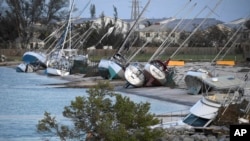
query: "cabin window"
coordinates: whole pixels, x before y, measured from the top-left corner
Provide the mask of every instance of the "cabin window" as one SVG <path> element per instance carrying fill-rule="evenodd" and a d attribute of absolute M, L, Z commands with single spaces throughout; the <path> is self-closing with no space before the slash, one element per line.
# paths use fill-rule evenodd
<path fill-rule="evenodd" d="M 206 125 L 209 120 L 207 119 L 203 119 L 205 118 L 198 117 L 192 114 L 189 114 L 188 117 L 183 120 L 183 122 L 189 125 L 196 127 L 202 127 Z"/>

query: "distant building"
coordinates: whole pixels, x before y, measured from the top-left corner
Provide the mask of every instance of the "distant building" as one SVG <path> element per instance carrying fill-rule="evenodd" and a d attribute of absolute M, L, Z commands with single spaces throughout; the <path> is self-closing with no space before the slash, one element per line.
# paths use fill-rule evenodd
<path fill-rule="evenodd" d="M 181 37 L 181 33 L 188 34 L 192 33 L 198 26 L 200 26 L 198 30 L 207 30 L 209 27 L 223 23 L 223 22 L 220 21 L 213 18 L 203 19 L 205 18 L 187 19 L 180 19 L 168 18 L 166 19 L 161 20 L 163 21 L 158 21 L 157 23 L 152 25 L 148 27 L 146 27 L 140 30 L 140 38 L 143 39 L 149 39 L 155 37 L 155 40 L 161 42 L 165 41 L 163 40 L 168 40 L 175 44 L 181 43 L 179 42 L 184 40 Z M 170 35 L 168 34 L 173 33 Z M 204 24 L 203 22 L 204 20 Z M 201 27 L 200 25 L 201 23 Z M 173 31 L 174 29 L 174 33 Z"/>
<path fill-rule="evenodd" d="M 134 20 L 126 19 L 118 19 L 115 21 L 115 18 L 106 16 L 104 17 L 105 25 L 106 25 L 111 22 L 114 24 L 115 23 L 115 25 L 119 30 L 120 31 L 123 33 L 127 33 L 133 24 L 134 22 Z M 87 21 L 91 21 L 97 26 L 101 26 L 102 24 L 102 18 L 81 18 L 79 19 L 75 19 L 73 20 L 73 24 L 83 26 Z M 146 27 L 141 23 L 139 26 L 139 29 Z"/>

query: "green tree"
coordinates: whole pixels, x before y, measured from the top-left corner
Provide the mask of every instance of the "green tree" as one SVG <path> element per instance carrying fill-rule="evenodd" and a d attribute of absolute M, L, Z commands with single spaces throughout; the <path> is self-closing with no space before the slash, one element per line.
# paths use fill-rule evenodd
<path fill-rule="evenodd" d="M 103 140 L 110 141 L 121 141 L 125 140 L 134 141 L 148 141 L 155 140 L 161 137 L 163 130 L 159 129 L 150 129 L 149 126 L 154 125 L 159 123 L 159 120 L 155 118 L 153 114 L 149 113 L 150 103 L 135 103 L 127 97 L 123 97 L 119 94 L 113 92 L 113 89 L 108 82 L 103 83 L 99 83 L 95 87 L 91 88 L 87 91 L 89 97 L 82 97 L 80 96 L 70 103 L 72 105 L 64 107 L 63 116 L 70 119 L 73 123 L 71 127 L 64 125 L 59 125 L 55 118 L 50 115 L 50 113 L 45 112 L 45 116 L 44 119 L 40 120 L 37 126 L 38 131 L 44 133 L 54 133 L 59 136 L 61 140 L 65 140 L 69 138 L 74 139 L 83 140 L 86 136 L 86 140 L 97 141 Z"/>
<path fill-rule="evenodd" d="M 4 21 L 0 23 L 0 27 L 4 29 L 0 34 L 5 36 L 4 38 L 5 42 L 6 40 L 12 42 L 16 39 L 19 38 L 21 41 L 23 47 L 26 47 L 27 44 L 31 38 L 37 35 L 40 31 L 42 26 L 38 26 L 35 24 L 39 24 L 46 25 L 48 28 L 48 24 L 52 22 L 54 20 L 61 20 L 66 17 L 67 14 L 65 14 L 68 9 L 68 4 L 69 4 L 68 0 L 52 0 L 48 1 L 44 0 L 18 0 L 20 1 L 14 0 L 5 0 L 5 1 L 7 5 L 5 9 L 4 13 L 1 14 Z M 10 32 L 8 30 L 14 31 L 15 32 Z M 3 6 L 0 5 L 2 8 Z M 46 28 L 43 29 L 46 30 Z M 14 28 L 9 28 L 12 27 Z"/>
<path fill-rule="evenodd" d="M 227 39 L 229 36 L 229 32 L 228 30 L 224 30 L 220 28 L 218 28 L 220 27 L 216 25 L 214 26 L 213 26 L 208 29 L 208 33 L 203 37 L 205 37 L 207 42 L 208 42 L 208 46 L 215 46 L 212 44 L 216 43 L 218 47 L 219 46 L 223 46 L 228 39 Z"/>

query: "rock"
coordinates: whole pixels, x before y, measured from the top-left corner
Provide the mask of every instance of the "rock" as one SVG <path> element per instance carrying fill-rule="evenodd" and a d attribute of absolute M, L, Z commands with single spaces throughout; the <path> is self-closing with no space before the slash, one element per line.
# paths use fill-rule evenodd
<path fill-rule="evenodd" d="M 208 141 L 207 137 L 205 135 L 201 134 L 195 134 L 191 136 L 195 141 Z"/>
<path fill-rule="evenodd" d="M 209 140 L 207 141 L 218 141 L 216 137 L 212 135 L 208 135 L 207 139 Z"/>
<path fill-rule="evenodd" d="M 224 135 L 219 137 L 218 136 L 218 141 L 230 141 L 230 140 L 229 136 Z"/>
<path fill-rule="evenodd" d="M 181 141 L 180 137 L 177 135 L 176 136 L 175 135 L 171 141 Z"/>
<path fill-rule="evenodd" d="M 182 140 L 185 141 L 196 141 L 192 138 L 190 137 L 186 137 Z"/>

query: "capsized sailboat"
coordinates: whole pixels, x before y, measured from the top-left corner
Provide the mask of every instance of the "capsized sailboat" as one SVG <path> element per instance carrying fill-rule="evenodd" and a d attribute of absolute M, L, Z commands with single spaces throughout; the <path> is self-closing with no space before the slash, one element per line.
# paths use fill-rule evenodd
<path fill-rule="evenodd" d="M 130 65 L 126 67 L 124 74 L 124 76 L 127 82 L 126 86 L 125 86 L 126 88 L 130 86 L 128 85 L 131 85 L 135 87 L 140 87 L 144 85 L 145 81 L 145 76 L 143 72 L 143 70 L 144 66 L 140 63 L 136 62 L 133 62 L 129 64 Z"/>
<path fill-rule="evenodd" d="M 33 72 L 38 70 L 39 69 L 45 69 L 47 67 L 46 64 L 46 59 L 47 55 L 43 50 L 42 52 L 40 47 L 38 50 L 32 51 L 28 51 L 23 54 L 22 59 L 22 63 L 17 66 L 16 69 L 17 72 Z M 44 40 L 45 42 L 50 36 Z M 27 69 L 24 68 L 29 68 Z"/>
<path fill-rule="evenodd" d="M 48 53 L 47 53 L 50 48 L 55 42 L 53 42 L 48 49 L 44 50 L 42 50 L 44 46 L 41 46 L 38 50 L 30 51 L 25 52 L 22 57 L 22 63 L 16 67 L 16 71 L 19 72 L 33 72 L 39 69 L 46 69 L 47 65 L 47 57 Z M 53 32 L 47 37 L 43 40 L 45 46 L 54 36 L 55 37 L 59 32 L 62 28 L 63 26 Z M 25 69 L 25 68 L 29 68 L 30 69 Z M 30 71 L 27 71 L 28 70 Z"/>
<path fill-rule="evenodd" d="M 147 45 L 150 41 L 149 39 L 144 45 L 137 50 L 127 61 L 126 64 L 128 64 L 126 68 L 125 69 L 124 76 L 127 82 L 126 86 L 125 86 L 126 88 L 130 86 L 131 84 L 134 87 L 140 87 L 144 85 L 146 79 L 145 78 L 143 71 L 144 65 L 138 62 L 131 62 L 132 59 Z"/>
<path fill-rule="evenodd" d="M 50 75 L 65 76 L 70 74 L 71 68 L 73 65 L 73 59 L 77 54 L 77 50 L 71 48 L 71 39 L 69 39 L 69 46 L 66 50 L 64 47 L 66 43 L 66 39 L 68 35 L 68 32 L 71 32 L 71 13 L 73 9 L 74 1 L 75 0 L 73 0 L 71 5 L 66 26 L 65 25 L 65 30 L 61 37 L 57 43 L 55 48 L 52 50 L 47 58 L 47 65 L 46 74 Z M 71 38 L 70 36 L 69 38 Z"/>
<path fill-rule="evenodd" d="M 46 69 L 46 74 L 50 75 L 61 76 L 66 76 L 70 74 L 71 69 L 73 65 L 73 59 L 77 54 L 77 50 L 73 49 L 60 49 L 55 51 L 54 51 L 51 53 L 47 62 L 48 67 Z"/>
<path fill-rule="evenodd" d="M 144 74 L 147 79 L 147 81 L 145 85 L 146 86 L 161 86 L 165 85 L 166 81 L 166 74 L 165 72 L 167 69 L 166 65 L 161 61 L 159 60 L 153 60 L 149 62 L 144 66 Z"/>
<path fill-rule="evenodd" d="M 37 52 L 29 51 L 27 52 L 25 52 L 22 58 L 22 62 L 23 61 L 26 63 L 34 65 L 39 65 L 43 67 L 46 67 L 46 54 L 41 52 Z"/>

